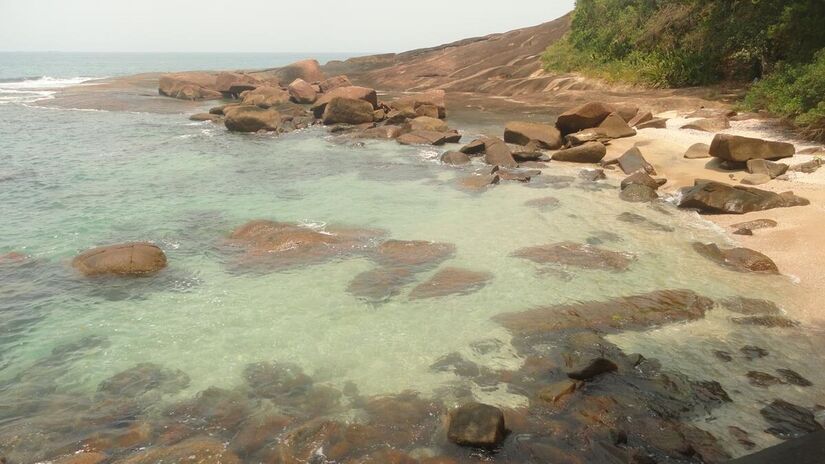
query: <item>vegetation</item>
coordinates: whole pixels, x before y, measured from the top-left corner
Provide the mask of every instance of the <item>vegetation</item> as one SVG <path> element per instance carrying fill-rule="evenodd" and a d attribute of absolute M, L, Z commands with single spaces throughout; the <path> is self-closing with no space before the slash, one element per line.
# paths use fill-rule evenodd
<path fill-rule="evenodd" d="M 806 129 L 821 136 L 825 125 L 825 26 L 825 0 L 578 0 L 572 21 L 571 33 L 548 49 L 543 58 L 548 69 L 566 72 L 576 71 L 611 81 L 619 81 L 658 87 L 679 87 L 710 84 L 722 81 L 755 82 L 744 104 L 751 109 L 764 109 L 793 118 Z"/>

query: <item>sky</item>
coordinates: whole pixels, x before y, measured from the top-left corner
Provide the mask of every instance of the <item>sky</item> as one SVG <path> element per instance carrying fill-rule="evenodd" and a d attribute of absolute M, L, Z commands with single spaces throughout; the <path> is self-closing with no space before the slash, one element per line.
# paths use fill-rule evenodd
<path fill-rule="evenodd" d="M 0 51 L 177 52 L 395 52 L 447 43 L 455 40 L 536 25 L 560 17 L 573 9 L 574 0 L 409 0 L 405 1 L 351 0 L 312 0 L 308 1 L 250 0 L 0 0 Z"/>

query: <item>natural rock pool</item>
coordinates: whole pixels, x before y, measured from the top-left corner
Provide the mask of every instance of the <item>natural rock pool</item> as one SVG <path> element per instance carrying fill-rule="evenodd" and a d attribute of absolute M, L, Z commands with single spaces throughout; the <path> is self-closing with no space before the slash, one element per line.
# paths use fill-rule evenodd
<path fill-rule="evenodd" d="M 625 433 L 625 443 L 653 443 L 657 454 L 689 462 L 719 462 L 724 452 L 734 457 L 777 442 L 762 410 L 778 398 L 808 409 L 825 402 L 825 377 L 818 355 L 825 346 L 821 333 L 791 323 L 767 303 L 737 301 L 737 297 L 781 302 L 794 285 L 788 276 L 739 273 L 716 265 L 693 250 L 694 241 L 729 244 L 724 231 L 667 203 L 632 204 L 619 201 L 616 182 L 583 180 L 578 168 L 554 164 L 531 183 L 506 182 L 481 192 L 462 190 L 459 179 L 482 167 L 451 168 L 436 161 L 442 150 L 346 138 L 316 127 L 282 136 L 232 134 L 212 123 L 191 123 L 181 115 L 63 110 L 0 105 L 0 453 L 12 463 L 45 461 L 84 450 L 103 452 L 116 462 L 151 462 L 189 455 L 233 453 L 217 462 L 358 462 L 391 446 L 420 460 L 445 455 L 459 461 L 544 462 L 548 459 L 605 459 L 606 429 Z M 75 255 L 97 245 L 150 240 L 165 251 L 170 265 L 155 276 L 135 279 L 83 277 L 69 265 Z M 511 435 L 495 456 L 448 444 L 441 420 L 446 411 L 471 400 L 503 407 Z M 571 367 L 605 352 L 618 360 L 618 375 L 578 387 L 579 402 L 547 393 Z M 240 229 L 254 220 L 270 221 L 264 240 Z M 304 250 L 302 243 L 334 236 L 344 244 Z M 486 128 L 451 119 L 468 140 Z M 278 227 L 313 238 L 295 241 L 271 235 Z M 720 444 L 701 435 L 700 429 L 711 432 Z"/>

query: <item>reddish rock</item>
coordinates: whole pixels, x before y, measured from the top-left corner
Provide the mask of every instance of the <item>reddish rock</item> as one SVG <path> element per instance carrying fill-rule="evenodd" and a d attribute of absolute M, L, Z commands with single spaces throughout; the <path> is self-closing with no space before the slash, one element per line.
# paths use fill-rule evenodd
<path fill-rule="evenodd" d="M 555 150 L 561 148 L 563 142 L 561 134 L 557 128 L 552 125 L 527 122 L 510 122 L 505 126 L 504 142 L 524 146 L 533 141 L 537 142 L 540 148 Z"/>
<path fill-rule="evenodd" d="M 290 99 L 290 93 L 278 87 L 264 86 L 260 86 L 252 90 L 246 91 L 241 94 L 241 101 L 243 105 L 251 105 L 263 108 L 270 108 L 289 101 Z"/>
<path fill-rule="evenodd" d="M 616 111 L 614 107 L 602 103 L 592 102 L 570 110 L 560 115 L 555 125 L 563 135 L 571 134 L 582 130 L 596 127 L 600 124 L 612 113 Z"/>
<path fill-rule="evenodd" d="M 335 97 L 326 106 L 323 116 L 323 122 L 325 125 L 340 124 L 350 124 L 354 125 L 374 122 L 373 107 L 368 101 L 339 97 Z"/>
<path fill-rule="evenodd" d="M 599 163 L 606 155 L 606 148 L 601 142 L 589 142 L 577 147 L 570 148 L 558 151 L 553 154 L 552 159 L 556 161 L 584 163 Z"/>
<path fill-rule="evenodd" d="M 317 96 L 315 89 L 308 83 L 302 79 L 297 79 L 288 85 L 288 93 L 292 101 L 299 104 L 310 104 L 315 103 Z"/>
<path fill-rule="evenodd" d="M 189 72 L 187 73 L 165 74 L 160 77 L 158 90 L 160 95 L 187 100 L 209 100 L 222 98 L 222 94 L 216 90 L 216 77 L 214 74 L 205 72 Z"/>
<path fill-rule="evenodd" d="M 449 267 L 442 270 L 425 282 L 416 287 L 411 291 L 410 296 L 411 300 L 434 298 L 457 294 L 468 294 L 479 290 L 485 286 L 494 276 L 488 272 L 477 272 L 459 268 Z"/>
<path fill-rule="evenodd" d="M 503 442 L 507 433 L 504 416 L 501 410 L 493 406 L 477 403 L 471 403 L 451 411 L 449 420 L 448 437 L 450 441 L 459 445 L 483 448 L 495 448 Z"/>
<path fill-rule="evenodd" d="M 719 264 L 739 271 L 767 273 L 779 273 L 779 269 L 773 261 L 765 255 L 756 251 L 750 249 L 744 248 L 722 249 L 714 244 L 709 244 L 695 243 L 694 248 L 698 253 Z"/>
<path fill-rule="evenodd" d="M 216 78 L 216 90 L 221 93 L 226 97 L 237 97 L 231 93 L 233 88 L 236 88 L 241 85 L 246 85 L 254 88 L 264 83 L 257 78 L 248 74 L 233 72 L 220 72 Z"/>
<path fill-rule="evenodd" d="M 495 137 L 488 137 L 483 139 L 485 158 L 485 162 L 490 165 L 511 168 L 515 168 L 519 165 L 515 160 L 510 149 L 504 141 Z"/>
<path fill-rule="evenodd" d="M 409 267 L 434 266 L 453 256 L 455 252 L 455 245 L 447 243 L 441 243 L 425 241 L 414 241 L 388 240 L 377 247 L 376 254 L 376 261 L 383 265 L 391 267 L 400 266 Z"/>
<path fill-rule="evenodd" d="M 595 247 L 571 242 L 563 242 L 556 244 L 524 248 L 516 251 L 512 256 L 523 258 L 541 264 L 558 264 L 579 267 L 589 269 L 599 269 L 619 271 L 624 271 L 628 269 L 632 261 L 632 256 L 624 253 L 616 252 Z"/>
<path fill-rule="evenodd" d="M 398 143 L 405 145 L 427 145 L 438 146 L 446 144 L 449 133 L 419 130 L 417 131 L 406 133 L 397 138 Z"/>
<path fill-rule="evenodd" d="M 168 261 L 163 251 L 155 245 L 148 243 L 128 243 L 123 244 L 100 247 L 89 250 L 75 257 L 72 262 L 72 266 L 86 276 L 112 275 L 125 276 L 142 276 L 154 274 L 166 267 Z"/>
<path fill-rule="evenodd" d="M 737 136 L 726 134 L 717 134 L 712 143 L 710 149 L 710 155 L 725 161 L 743 163 L 753 159 L 775 160 L 794 156 L 795 152 L 795 148 L 793 144 L 782 142 L 775 142 L 752 138 Z"/>
<path fill-rule="evenodd" d="M 322 95 L 311 108 L 316 118 L 321 118 L 326 108 L 326 105 L 335 98 L 344 98 L 367 101 L 372 105 L 373 109 L 379 109 L 376 90 L 363 87 L 353 86 L 347 87 L 340 87 Z"/>
<path fill-rule="evenodd" d="M 233 452 L 229 451 L 221 441 L 207 437 L 196 437 L 168 447 L 152 447 L 138 452 L 117 462 L 121 464 L 151 464 L 164 463 L 217 464 L 240 464 L 241 460 Z"/>
<path fill-rule="evenodd" d="M 274 73 L 274 77 L 279 81 L 280 85 L 285 86 L 297 79 L 301 79 L 307 82 L 319 82 L 323 81 L 327 78 L 322 71 L 319 62 L 313 59 L 308 59 L 293 63 L 278 69 Z"/>
<path fill-rule="evenodd" d="M 279 112 L 273 109 L 266 109 L 256 106 L 243 105 L 224 109 L 225 115 L 224 124 L 228 130 L 235 132 L 245 132 L 249 133 L 261 131 L 277 131 L 281 126 L 281 116 Z"/>
<path fill-rule="evenodd" d="M 340 75 L 321 81 L 319 85 L 321 93 L 326 93 L 338 88 L 343 87 L 349 87 L 353 85 L 350 81 L 346 75 Z"/>

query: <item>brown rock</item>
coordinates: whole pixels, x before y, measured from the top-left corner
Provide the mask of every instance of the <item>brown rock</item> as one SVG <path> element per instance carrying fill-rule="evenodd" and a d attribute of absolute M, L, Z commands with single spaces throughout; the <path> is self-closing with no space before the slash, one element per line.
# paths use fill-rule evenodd
<path fill-rule="evenodd" d="M 635 127 L 640 130 L 643 129 L 665 129 L 667 126 L 667 119 L 663 118 L 654 118 L 650 120 L 642 123 L 637 124 Z"/>
<path fill-rule="evenodd" d="M 541 124 L 526 122 L 510 122 L 505 126 L 504 142 L 524 146 L 533 141 L 538 143 L 539 148 L 554 150 L 561 148 L 563 141 L 560 133 L 556 127 L 548 124 Z"/>
<path fill-rule="evenodd" d="M 775 160 L 794 156 L 795 152 L 795 146 L 789 143 L 768 141 L 759 139 L 723 134 L 717 134 L 714 139 L 711 145 L 710 152 L 711 156 L 730 162 L 739 162 L 743 163 L 753 159 L 758 159 Z"/>
<path fill-rule="evenodd" d="M 278 69 L 274 72 L 274 77 L 283 87 L 297 79 L 301 79 L 307 82 L 319 82 L 323 81 L 327 78 L 322 71 L 319 62 L 313 59 L 308 59 L 293 63 Z"/>
<path fill-rule="evenodd" d="M 80 452 L 72 455 L 63 457 L 51 462 L 54 464 L 99 464 L 105 462 L 108 458 L 108 456 L 104 454 L 96 452 Z M 5 459 L 0 458 L 0 462 L 5 463 Z"/>
<path fill-rule="evenodd" d="M 516 168 L 518 164 L 513 157 L 510 149 L 504 141 L 495 137 L 483 138 L 485 154 L 485 163 L 491 165 L 512 168 Z"/>
<path fill-rule="evenodd" d="M 439 119 L 426 116 L 419 116 L 407 123 L 407 129 L 412 132 L 417 131 L 443 132 L 447 132 L 450 130 L 446 122 Z"/>
<path fill-rule="evenodd" d="M 289 93 L 281 88 L 268 86 L 260 86 L 252 90 L 246 91 L 241 94 L 241 101 L 243 105 L 252 105 L 264 108 L 270 108 L 289 101 L 290 97 Z"/>
<path fill-rule="evenodd" d="M 344 87 L 349 87 L 353 85 L 350 81 L 346 75 L 340 75 L 321 81 L 319 85 L 321 93 L 326 93 L 337 88 Z"/>
<path fill-rule="evenodd" d="M 705 159 L 711 157 L 709 152 L 710 146 L 706 144 L 698 143 L 691 146 L 685 153 L 684 158 L 689 159 Z"/>
<path fill-rule="evenodd" d="M 560 131 L 564 135 L 572 134 L 581 130 L 596 127 L 604 121 L 610 114 L 615 112 L 615 108 L 609 105 L 593 102 L 581 106 L 570 110 L 560 115 L 555 125 Z"/>
<path fill-rule="evenodd" d="M 193 115 L 188 118 L 192 121 L 203 122 L 207 121 L 212 122 L 219 122 L 223 119 L 222 116 L 209 113 L 198 113 Z"/>
<path fill-rule="evenodd" d="M 292 101 L 299 104 L 311 104 L 315 102 L 317 98 L 317 94 L 313 86 L 301 79 L 297 79 L 288 85 L 288 93 Z"/>
<path fill-rule="evenodd" d="M 466 145 L 460 149 L 461 152 L 470 155 L 476 155 L 483 154 L 485 150 L 485 142 L 481 139 L 477 139 Z"/>
<path fill-rule="evenodd" d="M 767 219 L 761 219 L 757 220 L 741 223 L 735 224 L 730 227 L 735 230 L 734 234 L 741 235 L 753 235 L 753 231 L 758 230 L 769 228 L 774 228 L 778 226 L 778 223 L 776 221 Z M 745 233 L 744 231 L 749 231 L 750 234 Z"/>
<path fill-rule="evenodd" d="M 350 124 L 355 125 L 373 122 L 373 106 L 369 103 L 363 100 L 353 99 L 340 97 L 336 97 L 329 101 L 325 109 L 323 116 L 323 122 L 325 125 L 340 124 Z"/>
<path fill-rule="evenodd" d="M 631 104 L 623 104 L 615 107 L 616 109 L 615 114 L 621 117 L 624 122 L 628 122 L 638 115 L 640 111 L 639 107 Z"/>
<path fill-rule="evenodd" d="M 405 145 L 430 145 L 437 146 L 444 145 L 447 141 L 448 133 L 427 131 L 419 131 L 409 132 L 402 135 L 397 138 L 398 143 Z"/>
<path fill-rule="evenodd" d="M 632 128 L 616 113 L 612 113 L 596 128 L 596 132 L 607 138 L 614 139 L 636 136 L 636 130 Z"/>
<path fill-rule="evenodd" d="M 705 118 L 694 121 L 691 122 L 682 126 L 681 129 L 688 129 L 709 132 L 719 132 L 724 130 L 730 128 L 730 121 L 725 117 L 717 117 L 715 118 Z"/>
<path fill-rule="evenodd" d="M 196 437 L 168 447 L 156 447 L 148 448 L 119 461 L 119 464 L 155 464 L 163 462 L 175 463 L 210 464 L 240 464 L 241 460 L 233 453 L 227 449 L 221 441 L 206 437 Z"/>
<path fill-rule="evenodd" d="M 557 403 L 563 398 L 575 392 L 578 386 L 578 382 L 569 379 L 557 382 L 543 389 L 539 393 L 539 397 L 543 400 L 549 403 Z"/>
<path fill-rule="evenodd" d="M 507 433 L 503 412 L 495 407 L 478 403 L 470 403 L 452 411 L 450 415 L 448 434 L 448 439 L 452 442 L 462 446 L 467 446 L 483 448 L 494 448 L 503 442 Z"/>
<path fill-rule="evenodd" d="M 653 120 L 653 114 L 650 112 L 638 112 L 632 119 L 627 122 L 630 127 L 638 127 L 639 124 L 645 123 Z"/>
<path fill-rule="evenodd" d="M 216 78 L 216 90 L 222 93 L 224 97 L 231 98 L 236 98 L 239 96 L 232 91 L 240 86 L 245 86 L 249 89 L 253 89 L 258 86 L 263 84 L 263 82 L 255 77 L 247 74 L 234 72 L 220 72 Z"/>
<path fill-rule="evenodd" d="M 618 271 L 628 270 L 633 258 L 626 254 L 571 242 L 563 242 L 555 244 L 524 248 L 516 251 L 512 256 L 523 258 L 541 264 L 558 264 L 579 267 L 587 269 L 598 269 Z"/>
<path fill-rule="evenodd" d="M 656 175 L 656 170 L 644 157 L 638 147 L 634 146 L 617 159 L 619 166 L 625 174 L 630 175 L 639 172 L 644 172 L 650 175 Z"/>
<path fill-rule="evenodd" d="M 209 100 L 222 98 L 222 94 L 216 90 L 216 77 L 214 74 L 205 72 L 190 72 L 186 73 L 166 74 L 159 77 L 159 86 L 158 91 L 160 95 L 186 100 Z"/>
<path fill-rule="evenodd" d="M 614 362 L 604 358 L 597 358 L 588 361 L 584 364 L 576 369 L 567 373 L 567 374 L 570 379 L 582 381 L 588 381 L 604 374 L 614 372 L 618 370 L 618 366 Z"/>
<path fill-rule="evenodd" d="M 489 187 L 500 183 L 500 178 L 497 174 L 483 175 L 475 174 L 461 179 L 457 182 L 460 189 L 471 191 L 481 191 L 486 189 Z"/>
<path fill-rule="evenodd" d="M 497 174 L 501 180 L 524 182 L 529 182 L 534 177 L 541 175 L 541 171 L 537 170 L 506 168 L 502 168 L 497 171 Z"/>
<path fill-rule="evenodd" d="M 363 100 L 368 102 L 372 105 L 373 109 L 379 109 L 377 94 L 374 89 L 356 86 L 336 88 L 320 96 L 312 107 L 312 111 L 316 118 L 321 119 L 327 104 L 335 98 L 341 97 L 350 99 Z"/>
<path fill-rule="evenodd" d="M 484 287 L 494 276 L 487 272 L 476 272 L 459 268 L 449 267 L 441 270 L 427 281 L 414 288 L 409 295 L 411 300 L 435 298 L 458 294 L 463 295 L 475 292 Z"/>
<path fill-rule="evenodd" d="M 557 198 L 553 197 L 546 197 L 525 201 L 525 206 L 536 208 L 545 212 L 552 211 L 560 207 L 561 202 Z"/>
<path fill-rule="evenodd" d="M 438 119 L 440 115 L 439 109 L 435 106 L 430 104 L 422 104 L 415 108 L 415 114 L 418 116 L 425 116 Z"/>
<path fill-rule="evenodd" d="M 377 248 L 376 261 L 382 265 L 392 267 L 400 266 L 411 267 L 429 267 L 434 266 L 453 256 L 455 252 L 455 245 L 447 243 L 441 243 L 425 241 L 412 241 L 388 240 L 383 243 Z"/>
<path fill-rule="evenodd" d="M 351 136 L 355 138 L 374 139 L 396 139 L 401 135 L 403 131 L 401 127 L 392 125 L 381 125 L 381 126 L 369 128 L 355 133 Z"/>
<path fill-rule="evenodd" d="M 714 244 L 710 244 L 694 243 L 694 249 L 703 256 L 721 265 L 743 272 L 779 273 L 779 269 L 773 261 L 764 254 L 745 248 L 722 249 Z"/>
<path fill-rule="evenodd" d="M 444 90 L 432 90 L 430 91 L 402 97 L 389 104 L 391 108 L 401 111 L 405 110 L 409 112 L 416 113 L 417 108 L 423 105 L 427 105 L 436 107 L 439 113 L 438 117 L 442 119 L 446 117 L 446 106 L 445 101 L 446 94 Z"/>
<path fill-rule="evenodd" d="M 445 164 L 456 166 L 464 165 L 469 164 L 471 160 L 469 156 L 461 152 L 457 151 L 449 151 L 442 154 L 440 158 L 440 161 Z"/>
<path fill-rule="evenodd" d="M 819 159 L 814 159 L 814 160 L 807 162 L 791 166 L 788 170 L 792 172 L 797 172 L 801 173 L 810 174 L 815 172 L 819 170 L 823 164 L 823 160 Z"/>
<path fill-rule="evenodd" d="M 645 185 L 633 183 L 620 191 L 620 198 L 625 201 L 633 203 L 637 203 L 650 202 L 658 199 L 659 197 L 655 190 Z"/>
<path fill-rule="evenodd" d="M 601 142 L 591 142 L 580 146 L 561 150 L 553 154 L 552 158 L 554 161 L 558 161 L 582 163 L 599 163 L 606 155 L 606 148 Z"/>
<path fill-rule="evenodd" d="M 165 254 L 159 247 L 149 243 L 127 243 L 115 245 L 99 247 L 84 252 L 73 259 L 72 266 L 86 276 L 112 275 L 123 276 L 142 276 L 154 274 L 166 267 L 167 261 Z"/>
<path fill-rule="evenodd" d="M 751 174 L 744 177 L 740 182 L 744 185 L 760 185 L 768 183 L 772 180 L 770 176 L 766 174 Z"/>
<path fill-rule="evenodd" d="M 712 181 L 697 179 L 694 187 L 683 189 L 680 207 L 698 209 L 701 213 L 712 214 L 743 214 L 756 211 L 762 211 L 776 208 L 802 206 L 811 204 L 808 200 L 796 196 L 791 192 L 779 194 L 754 188 L 741 186 L 732 186 Z"/>
<path fill-rule="evenodd" d="M 632 185 L 636 184 L 643 185 L 653 190 L 656 190 L 667 182 L 666 179 L 654 179 L 645 172 L 640 170 L 624 179 L 621 183 L 621 189 L 623 190 Z"/>
<path fill-rule="evenodd" d="M 788 165 L 781 163 L 777 163 L 760 159 L 756 159 L 752 160 L 748 160 L 746 165 L 749 173 L 754 174 L 759 174 L 768 175 L 772 179 L 776 178 L 784 174 L 788 171 L 789 167 Z"/>
<path fill-rule="evenodd" d="M 266 109 L 256 106 L 243 105 L 225 109 L 225 116 L 224 123 L 228 130 L 235 132 L 277 131 L 280 127 L 281 123 L 281 117 L 280 113 L 273 109 Z"/>
<path fill-rule="evenodd" d="M 399 293 L 401 289 L 412 281 L 414 275 L 409 269 L 398 267 L 381 267 L 357 275 L 350 283 L 348 287 L 348 292 L 354 296 L 376 302 L 386 301 Z"/>

